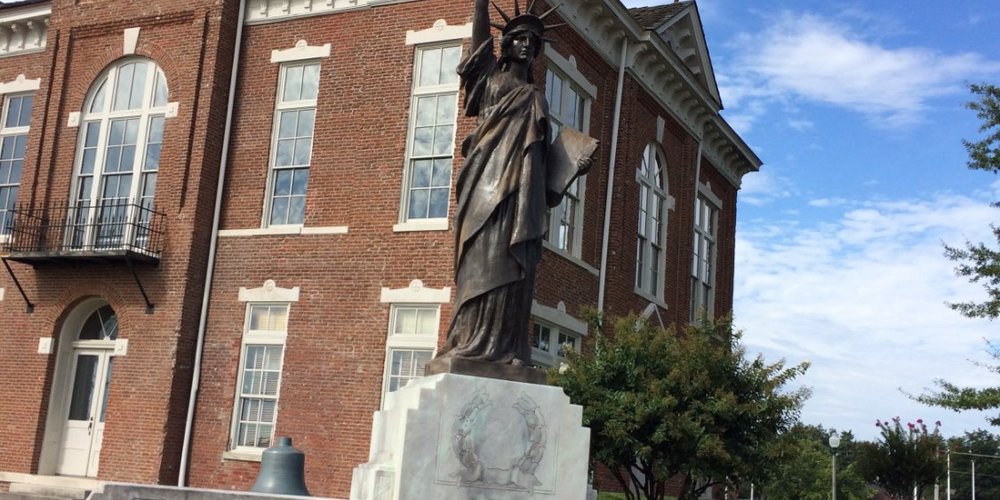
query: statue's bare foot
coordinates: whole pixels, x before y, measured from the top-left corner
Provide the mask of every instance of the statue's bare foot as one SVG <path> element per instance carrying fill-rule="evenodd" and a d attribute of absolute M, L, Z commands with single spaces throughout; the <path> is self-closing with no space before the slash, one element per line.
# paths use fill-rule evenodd
<path fill-rule="evenodd" d="M 522 360 L 518 358 L 513 358 L 510 364 L 513 366 L 525 366 L 528 364 Z"/>

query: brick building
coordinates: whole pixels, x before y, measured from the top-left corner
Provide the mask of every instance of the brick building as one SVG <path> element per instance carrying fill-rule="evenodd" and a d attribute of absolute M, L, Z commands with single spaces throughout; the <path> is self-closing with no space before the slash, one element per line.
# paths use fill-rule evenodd
<path fill-rule="evenodd" d="M 248 489 L 256 476 L 261 452 L 278 435 L 289 435 L 307 455 L 307 482 L 314 495 L 346 497 L 353 467 L 366 460 L 372 416 L 385 395 L 418 374 L 443 338 L 452 310 L 453 182 L 462 162 L 458 147 L 475 122 L 461 114 L 461 94 L 453 68 L 468 49 L 470 2 L 445 0 L 212 0 L 126 2 L 107 0 L 27 0 L 0 6 L 0 221 L 3 267 L 0 283 L 0 374 L 8 381 L 0 405 L 0 490 L 32 482 L 85 487 L 98 480 Z M 615 315 L 636 311 L 664 324 L 685 323 L 700 313 L 725 314 L 731 309 L 737 192 L 743 175 L 759 168 L 761 162 L 719 115 L 721 104 L 696 6 L 692 1 L 629 10 L 616 0 L 566 0 L 550 19 L 567 24 L 546 34 L 552 40 L 534 66 L 534 81 L 546 90 L 554 127 L 573 126 L 601 140 L 594 167 L 552 214 L 533 307 L 534 357 L 539 364 L 556 364 L 567 346 L 578 350 L 587 331 L 579 309 L 591 305 Z"/>

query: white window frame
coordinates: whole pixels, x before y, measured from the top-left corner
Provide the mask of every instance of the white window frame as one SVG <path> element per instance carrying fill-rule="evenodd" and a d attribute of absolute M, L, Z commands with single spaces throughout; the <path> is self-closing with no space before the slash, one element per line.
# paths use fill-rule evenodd
<path fill-rule="evenodd" d="M 247 304 L 245 313 L 244 328 L 241 344 L 236 384 L 228 451 L 238 455 L 260 455 L 266 447 L 259 447 L 245 446 L 237 444 L 241 423 L 241 401 L 243 397 L 242 387 L 244 381 L 246 356 L 249 347 L 265 346 L 281 346 L 281 359 L 279 359 L 277 388 L 274 396 L 267 396 L 275 401 L 274 417 L 269 442 L 272 447 L 277 430 L 277 421 L 280 408 L 281 381 L 283 373 L 285 355 L 287 351 L 287 324 L 291 310 L 290 303 L 284 302 L 252 302 Z M 259 307 L 283 307 L 285 311 L 286 325 L 284 330 L 250 330 L 252 310 Z"/>
<path fill-rule="evenodd" d="M 397 289 L 381 288 L 381 303 L 390 305 L 390 313 L 388 319 L 385 361 L 382 380 L 381 401 L 380 407 L 384 408 L 387 400 L 389 383 L 391 375 L 391 358 L 393 350 L 430 350 L 432 359 L 436 352 L 440 330 L 440 305 L 451 302 L 451 287 L 437 289 L 424 286 L 423 281 L 414 278 L 407 287 Z M 436 313 L 435 332 L 419 335 L 393 335 L 397 310 L 403 308 L 410 308 L 435 309 Z"/>
<path fill-rule="evenodd" d="M 532 364 L 548 367 L 556 367 L 566 361 L 566 357 L 558 354 L 560 348 L 559 335 L 574 338 L 574 351 L 580 352 L 584 339 L 587 335 L 588 329 L 586 322 L 577 319 L 566 313 L 564 302 L 559 302 L 555 308 L 543 305 L 534 300 L 532 304 L 532 328 L 530 341 L 532 345 Z M 534 347 L 534 342 L 536 331 L 539 327 L 549 329 L 548 350 Z"/>
<path fill-rule="evenodd" d="M 570 126 L 584 133 L 590 130 L 590 116 L 593 101 L 596 97 L 597 89 L 577 68 L 575 57 L 565 58 L 548 45 L 545 52 L 548 62 L 546 73 L 546 98 L 550 100 L 555 92 L 550 86 L 556 77 L 560 79 L 559 104 L 549 102 L 549 107 L 553 141 L 557 130 L 563 126 Z M 571 261 L 578 262 L 581 252 L 586 195 L 586 175 L 576 179 L 570 189 L 576 188 L 575 195 L 567 192 L 559 206 L 548 210 L 548 230 L 543 240 L 544 246 L 558 253 L 571 257 Z M 559 237 L 562 227 L 562 214 L 566 209 L 566 205 L 575 202 L 576 206 L 568 225 L 570 236 L 565 242 L 561 242 Z M 578 108 L 574 116 L 560 111 L 569 109 Z M 576 103 L 569 103 L 573 94 L 580 100 Z"/>
<path fill-rule="evenodd" d="M 389 318 L 384 371 L 382 386 L 382 404 L 384 408 L 392 377 L 392 357 L 394 351 L 421 351 L 430 353 L 430 360 L 436 353 L 437 343 L 440 330 L 440 304 L 391 304 Z M 421 332 L 414 334 L 395 334 L 396 321 L 401 310 L 415 310 L 432 311 L 434 316 L 433 331 Z"/>
<path fill-rule="evenodd" d="M 277 55 L 285 52 L 272 53 L 272 60 L 280 61 L 272 122 L 272 129 L 268 166 L 268 174 L 265 188 L 264 205 L 261 216 L 261 228 L 299 228 L 304 226 L 308 207 L 308 178 L 304 197 L 302 222 L 286 223 L 275 223 L 271 218 L 274 199 L 274 191 L 277 177 L 280 171 L 291 170 L 305 170 L 310 178 L 313 170 L 312 159 L 316 144 L 315 133 L 317 106 L 321 82 L 322 64 L 318 59 L 300 59 L 288 56 L 281 57 Z M 308 111 L 313 111 L 312 133 L 310 139 L 309 161 L 304 165 L 278 166 L 277 162 L 280 128 L 282 113 Z M 284 101 L 287 71 L 292 68 L 303 68 L 313 65 L 317 66 L 316 98 Z M 288 211 L 286 207 L 286 219 Z"/>
<path fill-rule="evenodd" d="M 714 314 L 717 268 L 718 240 L 718 222 L 722 206 L 721 199 L 715 196 L 708 184 L 700 184 L 696 197 L 693 230 L 689 318 L 691 322 L 713 318 Z"/>
<path fill-rule="evenodd" d="M 640 191 L 637 236 L 637 244 L 635 262 L 636 269 L 634 285 L 636 293 L 662 306 L 665 283 L 666 248 L 669 213 L 674 208 L 674 198 L 669 195 L 668 168 L 665 156 L 657 143 L 651 142 L 645 146 L 642 159 L 636 171 L 635 179 Z M 650 266 L 650 257 L 654 249 L 659 250 L 655 265 L 655 273 Z M 657 221 L 659 226 L 655 244 L 650 237 L 650 228 L 657 227 Z M 655 216 L 658 199 L 660 212 L 659 221 Z M 659 164 L 659 173 L 655 172 Z"/>
<path fill-rule="evenodd" d="M 97 221 L 105 204 L 103 191 L 106 182 L 120 176 L 131 175 L 130 188 L 124 199 L 128 208 L 124 216 L 128 222 L 122 235 L 115 235 L 125 245 L 132 245 L 138 235 L 134 233 L 145 214 L 132 214 L 136 205 L 142 205 L 144 209 L 153 209 L 156 179 L 159 175 L 159 163 L 162 157 L 158 156 L 156 170 L 147 170 L 147 149 L 151 142 L 153 120 L 162 120 L 164 129 L 158 144 L 162 149 L 167 119 L 177 116 L 177 102 L 169 102 L 169 83 L 164 72 L 155 61 L 144 57 L 128 57 L 117 62 L 92 82 L 81 112 L 70 114 L 70 126 L 79 128 L 71 188 L 69 197 L 70 217 L 73 224 L 86 224 L 79 235 L 80 227 L 70 227 L 65 236 L 71 245 L 87 247 L 97 244 L 103 224 Z M 113 147 L 125 147 L 129 144 L 113 145 L 108 142 L 114 122 L 137 120 L 137 134 L 131 173 L 118 172 L 105 172 L 108 151 Z M 128 64 L 144 63 L 148 65 L 142 95 L 145 100 L 138 109 L 115 110 L 118 72 Z M 88 149 L 93 152 L 91 172 L 83 173 L 84 161 Z M 164 102 L 157 105 L 157 81 L 163 81 Z M 88 144 L 88 131 L 91 124 L 98 128 L 93 144 Z M 95 98 L 103 94 L 101 109 L 95 109 Z M 81 184 L 85 179 L 90 181 L 88 192 L 83 192 Z M 154 184 L 152 194 L 144 195 L 150 181 Z M 116 200 L 123 197 L 117 196 L 108 199 Z M 148 206 L 143 199 L 148 198 Z"/>
<path fill-rule="evenodd" d="M 459 50 L 458 59 L 461 59 L 462 44 L 460 39 L 451 39 L 418 44 L 414 49 L 410 106 L 410 111 L 408 120 L 398 224 L 394 225 L 394 232 L 447 230 L 455 166 L 455 140 L 457 132 L 458 100 L 460 83 L 456 75 L 455 82 L 435 85 L 420 86 L 420 66 L 424 51 L 439 50 L 446 48 L 455 48 Z M 450 97 L 454 100 L 453 107 L 455 111 L 450 122 L 452 130 L 448 159 L 451 165 L 446 198 L 446 210 L 443 217 L 411 217 L 409 212 L 410 198 L 414 189 L 411 185 L 413 181 L 413 163 L 418 160 L 413 151 L 416 127 L 418 100 L 429 96 Z M 421 156 L 420 159 L 445 160 L 445 155 L 436 155 L 432 154 Z M 439 126 L 448 124 L 436 124 Z"/>
<path fill-rule="evenodd" d="M 7 138 L 14 137 L 15 145 L 19 137 L 23 137 L 24 143 L 23 155 L 20 159 L 21 163 L 21 172 L 16 183 L 4 183 L 4 179 L 0 179 L 0 189 L 11 189 L 20 192 L 20 177 L 22 176 L 27 153 L 27 141 L 30 127 L 31 115 L 27 116 L 27 123 L 12 127 L 7 127 L 8 115 L 12 99 L 22 98 L 20 109 L 23 104 L 23 97 L 32 97 L 32 108 L 34 108 L 34 92 L 29 92 L 2 94 L 3 107 L 0 113 L 0 158 L 8 153 L 3 149 L 3 144 Z M 0 203 L 0 242 L 10 241 L 10 227 L 6 224 L 9 210 L 4 204 Z M 12 209 L 16 207 L 17 193 L 13 197 L 13 202 L 5 199 Z"/>
<path fill-rule="evenodd" d="M 236 383 L 234 387 L 234 396 L 232 416 L 227 446 L 222 455 L 224 459 L 233 460 L 260 461 L 264 448 L 237 446 L 240 418 L 240 405 L 246 350 L 248 345 L 282 345 L 282 358 L 279 364 L 280 371 L 276 396 L 275 419 L 272 438 L 272 445 L 277 431 L 277 419 L 280 408 L 281 379 L 283 374 L 285 356 L 287 352 L 287 323 L 284 332 L 270 330 L 264 331 L 249 331 L 252 310 L 253 306 L 286 306 L 286 318 L 290 321 L 292 309 L 291 304 L 299 301 L 300 287 L 286 288 L 278 287 L 274 280 L 266 280 L 262 286 L 254 288 L 239 288 L 238 301 L 246 304 L 242 338 L 238 360 Z"/>

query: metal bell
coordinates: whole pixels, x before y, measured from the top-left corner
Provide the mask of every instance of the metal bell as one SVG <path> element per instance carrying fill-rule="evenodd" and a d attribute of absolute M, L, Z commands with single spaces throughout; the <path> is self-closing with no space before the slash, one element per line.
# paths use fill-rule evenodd
<path fill-rule="evenodd" d="M 251 489 L 252 492 L 303 496 L 309 496 L 304 477 L 304 464 L 305 456 L 303 452 L 291 446 L 292 441 L 290 437 L 279 437 L 275 445 L 263 451 L 258 477 L 254 485 Z"/>

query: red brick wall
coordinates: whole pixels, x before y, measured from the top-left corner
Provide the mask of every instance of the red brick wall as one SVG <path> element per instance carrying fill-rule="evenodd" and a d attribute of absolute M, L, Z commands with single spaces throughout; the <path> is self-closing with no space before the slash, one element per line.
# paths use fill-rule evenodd
<path fill-rule="evenodd" d="M 99 479 L 172 484 L 176 479 L 196 327 L 206 258 L 208 233 L 221 140 L 225 83 L 229 76 L 229 57 L 217 65 L 216 56 L 231 51 L 233 23 L 219 24 L 224 11 L 213 2 L 122 2 L 54 1 L 45 53 L 0 59 L 0 80 L 9 81 L 18 73 L 43 80 L 36 96 L 19 202 L 38 209 L 67 202 L 80 129 L 66 127 L 69 112 L 80 111 L 90 85 L 108 66 L 123 56 L 123 29 L 141 27 L 136 55 L 151 58 L 166 72 L 171 101 L 179 102 L 179 116 L 167 120 L 155 205 L 166 214 L 167 229 L 163 256 L 157 267 L 139 266 L 137 276 L 156 307 L 153 315 L 145 315 L 145 302 L 127 266 L 98 263 L 47 264 L 36 267 L 10 263 L 30 300 L 36 304 L 34 313 L 28 315 L 12 281 L 5 273 L 0 283 L 8 291 L 0 307 L 0 322 L 10 334 L 0 355 L 0 371 L 18 391 L 12 391 L 0 407 L 0 441 L 5 452 L 0 454 L 0 470 L 37 474 L 57 356 L 37 354 L 38 337 L 58 337 L 65 316 L 84 298 L 101 297 L 108 301 L 119 317 L 119 338 L 129 339 L 128 355 L 117 358 L 111 384 Z M 231 46 L 220 50 L 219 39 Z"/>

